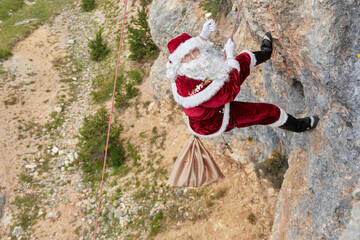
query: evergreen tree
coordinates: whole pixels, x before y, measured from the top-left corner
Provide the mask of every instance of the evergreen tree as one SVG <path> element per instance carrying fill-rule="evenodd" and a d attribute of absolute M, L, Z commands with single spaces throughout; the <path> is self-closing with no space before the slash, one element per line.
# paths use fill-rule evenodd
<path fill-rule="evenodd" d="M 80 148 L 79 155 L 79 159 L 82 163 L 82 168 L 84 172 L 89 173 L 93 173 L 102 169 L 105 151 L 108 127 L 109 118 L 109 114 L 107 110 L 103 107 L 98 110 L 96 114 L 91 116 L 86 116 L 84 119 L 83 125 L 79 131 L 80 135 L 78 137 L 80 142 L 76 145 Z M 110 159 L 109 164 L 114 167 L 118 167 L 122 165 L 125 160 L 126 156 L 125 150 L 119 137 L 122 130 L 123 129 L 121 125 L 114 122 L 112 126 L 109 138 L 108 155 Z"/>
<path fill-rule="evenodd" d="M 104 39 L 103 41 L 102 35 L 103 29 L 100 29 L 98 33 L 97 31 L 96 37 L 95 39 L 90 41 L 88 45 L 91 50 L 90 53 L 91 60 L 98 61 L 104 60 L 106 56 L 110 53 L 110 49 L 108 47 L 106 42 L 103 43 Z"/>
<path fill-rule="evenodd" d="M 81 5 L 83 10 L 87 12 L 94 10 L 96 8 L 96 4 L 95 0 L 82 0 L 82 5 Z"/>
<path fill-rule="evenodd" d="M 141 0 L 140 2 L 142 6 L 146 6 L 150 4 L 152 1 L 153 0 Z"/>
<path fill-rule="evenodd" d="M 159 51 L 158 47 L 154 43 L 151 37 L 150 30 L 147 20 L 147 16 L 148 12 L 144 6 L 141 7 L 143 8 L 139 8 L 137 14 L 137 18 L 132 17 L 131 21 L 136 27 L 128 26 L 129 35 L 128 36 L 130 47 L 131 53 L 129 57 L 131 60 L 135 60 L 141 62 L 147 59 L 155 59 Z"/>

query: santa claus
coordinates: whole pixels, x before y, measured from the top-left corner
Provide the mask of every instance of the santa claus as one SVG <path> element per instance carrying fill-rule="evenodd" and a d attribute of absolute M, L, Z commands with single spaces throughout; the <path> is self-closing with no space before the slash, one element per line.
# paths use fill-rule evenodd
<path fill-rule="evenodd" d="M 171 83 L 172 91 L 175 101 L 181 106 L 188 119 L 188 126 L 192 134 L 202 137 L 214 137 L 218 136 L 225 131 L 229 131 L 235 127 L 240 128 L 255 125 L 267 125 L 273 127 L 278 127 L 290 131 L 297 132 L 301 132 L 315 128 L 319 120 L 318 116 L 314 116 L 297 119 L 275 105 L 266 103 L 255 103 L 234 101 L 240 90 L 241 85 L 249 75 L 252 68 L 270 59 L 272 51 L 272 37 L 270 33 L 266 33 L 261 45 L 261 51 L 253 52 L 245 50 L 234 58 L 234 44 L 230 38 L 224 46 L 224 57 L 217 56 L 210 51 L 214 44 L 208 40 L 211 33 L 217 29 L 214 20 L 210 19 L 203 26 L 201 34 L 195 38 L 185 33 L 171 40 L 168 44 L 168 48 L 170 52 L 169 61 L 166 66 L 167 68 L 167 76 Z"/>

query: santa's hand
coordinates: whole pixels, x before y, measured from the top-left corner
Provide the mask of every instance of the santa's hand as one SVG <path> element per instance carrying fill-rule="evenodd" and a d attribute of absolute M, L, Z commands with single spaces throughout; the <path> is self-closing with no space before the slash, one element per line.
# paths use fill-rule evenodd
<path fill-rule="evenodd" d="M 234 57 L 234 44 L 232 40 L 231 39 L 230 37 L 224 47 L 225 54 L 227 59 L 235 58 Z"/>
<path fill-rule="evenodd" d="M 203 39 L 208 39 L 211 33 L 215 31 L 216 29 L 216 24 L 214 20 L 212 19 L 208 20 L 204 23 L 202 30 L 200 34 L 200 37 L 205 38 Z"/>

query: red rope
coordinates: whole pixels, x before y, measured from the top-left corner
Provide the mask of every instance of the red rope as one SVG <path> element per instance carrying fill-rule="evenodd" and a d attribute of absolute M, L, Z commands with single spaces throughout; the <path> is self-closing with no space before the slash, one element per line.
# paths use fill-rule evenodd
<path fill-rule="evenodd" d="M 109 140 L 111 125 L 113 110 L 115 97 L 116 85 L 118 73 L 119 64 L 120 60 L 123 35 L 125 23 L 125 19 L 127 4 L 127 0 L 125 0 L 124 14 L 123 19 L 121 32 L 121 36 L 119 49 L 117 61 L 116 71 L 114 83 L 113 93 L 112 98 L 112 102 L 110 115 L 108 127 L 108 131 L 107 138 L 105 154 L 103 167 L 101 184 L 100 186 L 100 190 L 98 206 L 97 212 L 96 223 L 94 233 L 94 240 L 96 239 L 96 234 L 98 222 L 100 208 L 101 202 L 102 191 L 104 179 L 104 176 L 106 164 L 107 155 Z"/>
<path fill-rule="evenodd" d="M 239 15 L 240 15 L 240 11 L 242 7 L 243 0 L 242 0 L 240 6 L 240 8 L 239 8 L 236 20 L 234 24 L 234 27 L 230 38 L 232 39 L 233 37 L 233 33 L 234 35 L 235 30 Z"/>

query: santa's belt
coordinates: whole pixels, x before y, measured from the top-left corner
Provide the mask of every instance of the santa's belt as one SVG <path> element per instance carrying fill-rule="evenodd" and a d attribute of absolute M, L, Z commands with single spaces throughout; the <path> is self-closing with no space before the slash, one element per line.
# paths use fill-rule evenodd
<path fill-rule="evenodd" d="M 191 96 L 199 92 L 208 85 L 212 82 L 212 80 L 208 78 L 207 79 L 196 86 L 195 89 L 194 89 L 190 92 L 188 92 L 188 95 Z"/>

